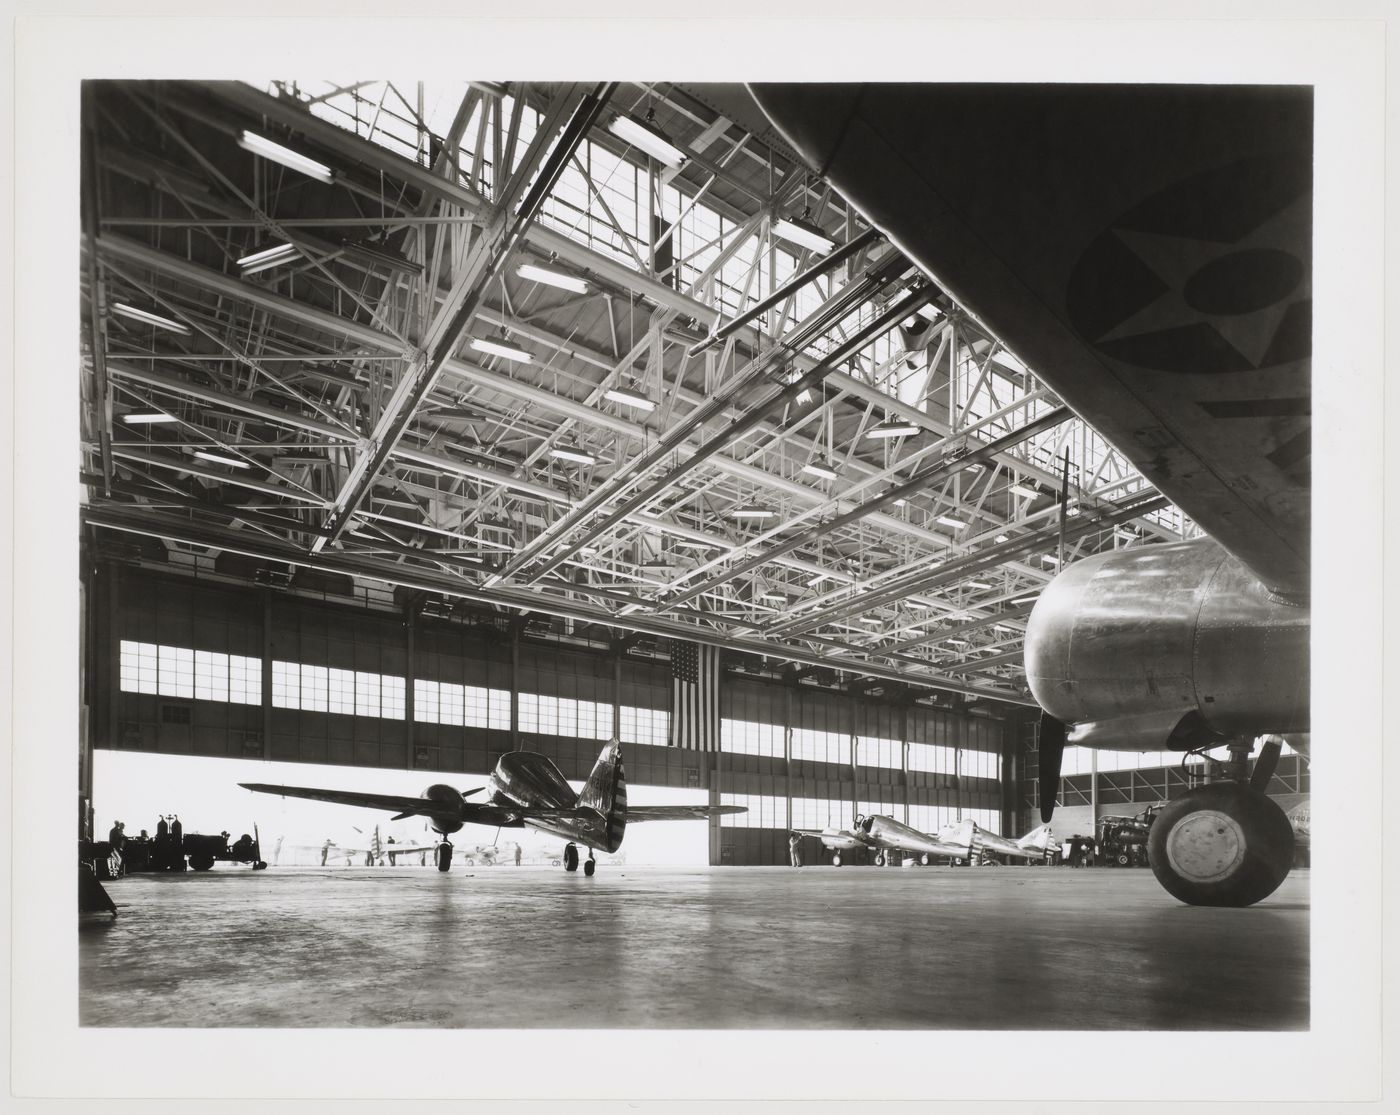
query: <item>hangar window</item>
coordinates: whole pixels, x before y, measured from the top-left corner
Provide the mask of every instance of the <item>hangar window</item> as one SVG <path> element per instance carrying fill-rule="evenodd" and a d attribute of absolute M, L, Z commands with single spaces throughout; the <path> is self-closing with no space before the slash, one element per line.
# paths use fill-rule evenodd
<path fill-rule="evenodd" d="M 403 677 L 388 675 L 381 675 L 381 718 L 403 720 L 405 716 L 405 701 L 406 683 Z"/>
<path fill-rule="evenodd" d="M 721 827 L 776 828 L 786 828 L 786 799 L 767 795 L 721 793 L 720 797 L 722 805 L 736 805 L 746 807 L 747 813 L 721 815 Z"/>
<path fill-rule="evenodd" d="M 866 736 L 859 736 L 857 754 L 860 766 L 902 769 L 902 743 L 898 740 Z"/>
<path fill-rule="evenodd" d="M 329 687 L 328 668 L 306 664 L 300 664 L 300 708 L 304 711 L 313 711 L 324 712 L 329 711 Z"/>
<path fill-rule="evenodd" d="M 414 681 L 414 719 L 419 722 L 504 730 L 510 730 L 510 696 L 509 691 L 434 681 L 419 678 Z"/>
<path fill-rule="evenodd" d="M 992 779 L 1000 779 L 1001 756 L 996 753 L 965 749 L 959 754 L 959 774 L 965 777 Z"/>
<path fill-rule="evenodd" d="M 123 691 L 153 694 L 158 693 L 158 647 L 154 644 L 122 640 L 120 646 L 120 686 Z"/>
<path fill-rule="evenodd" d="M 190 698 L 194 698 L 194 653 L 192 649 L 163 646 L 159 646 L 159 691 L 161 695 Z"/>
<path fill-rule="evenodd" d="M 354 681 L 355 711 L 356 715 L 376 717 L 380 715 L 381 689 L 379 675 L 367 672 L 356 672 Z"/>
<path fill-rule="evenodd" d="M 848 734 L 795 727 L 792 731 L 792 747 L 791 758 L 796 759 L 849 765 L 851 761 L 851 738 Z"/>
<path fill-rule="evenodd" d="M 262 704 L 262 659 L 231 654 L 228 658 L 228 684 L 229 700 L 234 703 L 257 705 Z"/>
<path fill-rule="evenodd" d="M 520 730 L 528 732 L 588 739 L 605 740 L 612 738 L 612 705 L 608 703 L 524 693 L 519 694 Z"/>
<path fill-rule="evenodd" d="M 947 746 L 909 743 L 909 770 L 948 774 L 956 774 L 956 749 Z"/>
<path fill-rule="evenodd" d="M 792 802 L 792 827 L 797 828 L 822 829 L 828 827 L 847 827 L 853 820 L 853 811 L 850 803 L 840 799 L 793 797 Z"/>
<path fill-rule="evenodd" d="M 274 707 L 293 709 L 300 708 L 300 673 L 298 664 L 274 660 L 272 670 L 272 698 Z"/>
<path fill-rule="evenodd" d="M 229 698 L 229 655 L 197 650 L 194 653 L 194 695 L 196 699 L 227 702 Z"/>
<path fill-rule="evenodd" d="M 355 672 L 333 668 L 328 670 L 328 710 L 333 713 L 352 715 L 356 712 L 355 689 Z"/>
<path fill-rule="evenodd" d="M 669 713 L 663 710 L 622 705 L 620 709 L 620 737 L 622 742 L 666 746 L 669 727 Z"/>
<path fill-rule="evenodd" d="M 780 758 L 784 756 L 784 730 L 782 726 L 751 721 L 724 718 L 721 722 L 721 748 L 731 752 Z"/>

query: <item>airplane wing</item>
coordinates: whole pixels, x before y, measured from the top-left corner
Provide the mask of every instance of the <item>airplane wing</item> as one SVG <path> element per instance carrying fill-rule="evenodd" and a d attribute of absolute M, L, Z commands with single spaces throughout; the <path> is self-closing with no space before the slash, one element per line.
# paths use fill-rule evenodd
<path fill-rule="evenodd" d="M 746 807 L 738 806 L 682 805 L 678 806 L 628 806 L 626 815 L 628 822 L 663 820 L 688 820 L 705 819 L 716 816 L 737 814 L 747 812 Z"/>
<path fill-rule="evenodd" d="M 239 783 L 241 787 L 257 792 L 395 812 L 410 815 L 428 815 L 435 809 L 441 811 L 443 803 L 424 798 L 370 793 L 267 784 Z"/>
<path fill-rule="evenodd" d="M 1160 490 L 1275 591 L 1300 598 L 1309 587 L 1312 101 L 1309 87 L 1166 85 L 1129 86 L 897 84 L 870 85 L 754 85 L 751 92 L 799 153 L 959 303 L 980 318 L 1078 414 L 1111 442 Z"/>

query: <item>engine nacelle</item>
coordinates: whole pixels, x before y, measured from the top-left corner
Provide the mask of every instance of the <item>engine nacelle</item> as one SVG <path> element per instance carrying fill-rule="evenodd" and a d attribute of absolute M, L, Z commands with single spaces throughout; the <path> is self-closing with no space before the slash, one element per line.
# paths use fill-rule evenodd
<path fill-rule="evenodd" d="M 1036 700 L 1047 713 L 1074 726 L 1068 741 L 1094 747 L 1129 750 L 1184 749 L 1216 739 L 1308 730 L 1310 610 L 1272 597 L 1256 576 L 1209 538 L 1098 555 L 1073 564 L 1046 586 L 1029 619 L 1025 642 L 1027 681 Z"/>
<path fill-rule="evenodd" d="M 435 802 L 443 802 L 444 808 L 442 812 L 433 811 L 429 816 L 429 822 L 435 830 L 445 835 L 459 831 L 463 826 L 461 807 L 464 799 L 460 791 L 448 784 L 432 784 L 424 790 L 422 796 Z"/>

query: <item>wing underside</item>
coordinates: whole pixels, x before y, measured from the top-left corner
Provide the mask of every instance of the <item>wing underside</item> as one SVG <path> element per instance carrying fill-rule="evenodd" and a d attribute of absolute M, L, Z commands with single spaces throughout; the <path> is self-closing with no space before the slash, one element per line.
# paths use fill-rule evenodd
<path fill-rule="evenodd" d="M 702 820 L 717 816 L 739 814 L 747 811 L 746 807 L 738 806 L 681 805 L 675 806 L 634 806 L 627 808 L 627 819 L 629 823 L 634 822 L 664 820 Z"/>
<path fill-rule="evenodd" d="M 393 812 L 405 815 L 431 815 L 434 809 L 441 811 L 443 803 L 424 798 L 282 785 L 239 783 L 242 787 L 257 792 Z"/>
<path fill-rule="evenodd" d="M 760 105 L 801 154 L 931 277 L 988 327 L 1167 496 L 1276 591 L 1300 595 L 1307 591 L 1310 511 L 1312 94 L 1307 87 L 945 85 L 753 86 Z"/>

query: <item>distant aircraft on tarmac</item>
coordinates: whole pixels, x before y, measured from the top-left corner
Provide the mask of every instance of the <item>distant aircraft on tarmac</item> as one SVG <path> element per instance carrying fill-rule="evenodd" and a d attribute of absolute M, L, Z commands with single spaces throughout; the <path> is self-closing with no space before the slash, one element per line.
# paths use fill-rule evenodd
<path fill-rule="evenodd" d="M 991 853 L 997 856 L 1044 861 L 1048 851 L 1055 843 L 1050 825 L 1038 826 L 1017 840 L 1011 840 L 983 829 L 974 823 L 973 852 Z"/>
<path fill-rule="evenodd" d="M 579 867 L 579 843 L 590 851 L 584 866 L 585 875 L 593 875 L 596 865 L 593 849 L 614 853 L 621 846 L 628 821 L 689 820 L 746 812 L 741 806 L 628 806 L 620 743 L 616 739 L 605 745 L 581 792 L 575 792 L 550 758 L 522 750 L 502 755 L 485 786 L 462 791 L 445 784 L 430 785 L 419 798 L 403 796 L 264 784 L 240 783 L 252 791 L 395 812 L 394 820 L 422 815 L 443 838 L 436 846 L 435 857 L 439 871 L 449 871 L 454 847 L 447 837 L 469 823 L 504 829 L 528 826 L 566 839 L 564 869 L 573 872 Z M 489 789 L 489 800 L 479 803 L 467 802 L 467 797 Z"/>
<path fill-rule="evenodd" d="M 851 829 L 828 828 L 823 830 L 793 829 L 797 833 L 819 837 L 826 848 L 833 852 L 832 865 L 841 866 L 841 852 L 862 848 L 873 850 L 875 866 L 883 866 L 887 859 L 898 853 L 915 856 L 925 865 L 938 858 L 966 861 L 974 852 L 990 852 L 997 855 L 1028 859 L 1043 859 L 1053 839 L 1049 825 L 1042 825 L 1017 840 L 1009 840 L 983 829 L 969 818 L 943 827 L 937 834 L 925 834 L 889 816 L 859 816 Z"/>
<path fill-rule="evenodd" d="M 434 852 L 437 845 L 433 843 L 427 844 L 387 842 L 381 839 L 380 826 L 376 825 L 368 844 L 362 847 L 349 847 L 332 844 L 335 855 L 345 854 L 348 866 L 352 857 L 364 855 L 364 866 L 383 865 L 387 863 L 393 865 L 399 854 Z"/>

